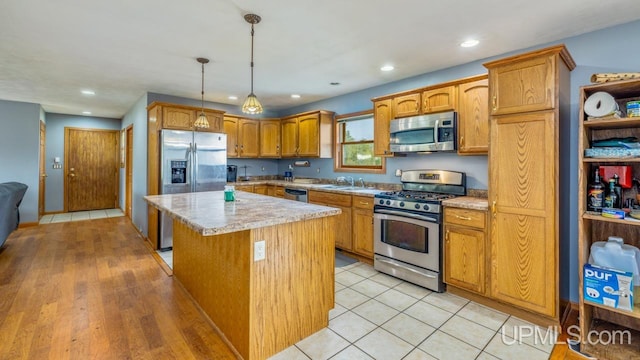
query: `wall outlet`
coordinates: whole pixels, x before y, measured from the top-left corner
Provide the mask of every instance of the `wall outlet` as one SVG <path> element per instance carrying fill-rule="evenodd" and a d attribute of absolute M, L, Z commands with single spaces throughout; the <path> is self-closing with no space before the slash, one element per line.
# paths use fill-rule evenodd
<path fill-rule="evenodd" d="M 320 173 L 321 169 L 319 168 L 317 168 L 317 173 Z"/>
<path fill-rule="evenodd" d="M 264 260 L 266 256 L 266 249 L 265 240 L 261 240 L 254 243 L 254 261 L 257 261 Z"/>

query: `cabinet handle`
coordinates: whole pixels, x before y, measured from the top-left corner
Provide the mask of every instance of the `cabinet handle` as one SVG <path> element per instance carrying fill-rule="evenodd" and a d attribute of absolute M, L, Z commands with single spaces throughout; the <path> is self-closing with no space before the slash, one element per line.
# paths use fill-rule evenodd
<path fill-rule="evenodd" d="M 369 203 L 367 202 L 360 201 L 359 203 L 362 205 L 369 205 Z"/>
<path fill-rule="evenodd" d="M 473 220 L 469 217 L 468 217 L 456 215 L 456 218 L 463 220 Z"/>
<path fill-rule="evenodd" d="M 449 240 L 449 232 L 451 231 L 447 230 L 446 229 L 445 238 L 445 239 L 448 244 Z"/>
<path fill-rule="evenodd" d="M 461 149 L 464 145 L 464 136 L 461 136 L 460 139 L 459 145 Z"/>
<path fill-rule="evenodd" d="M 492 99 L 492 107 L 494 111 L 497 110 L 497 97 L 494 95 Z"/>
<path fill-rule="evenodd" d="M 496 203 L 495 199 L 492 203 L 492 213 L 495 218 L 496 215 Z"/>

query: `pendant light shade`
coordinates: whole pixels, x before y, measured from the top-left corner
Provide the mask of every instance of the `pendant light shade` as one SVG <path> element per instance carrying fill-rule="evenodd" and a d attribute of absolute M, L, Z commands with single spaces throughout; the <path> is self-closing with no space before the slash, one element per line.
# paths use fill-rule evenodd
<path fill-rule="evenodd" d="M 259 114 L 263 112 L 263 108 L 253 91 L 253 72 L 254 64 L 253 60 L 254 38 L 254 24 L 261 22 L 261 17 L 257 15 L 253 14 L 246 14 L 244 17 L 245 21 L 251 24 L 251 64 L 250 62 L 251 70 L 251 91 L 244 103 L 242 107 L 242 112 L 249 114 Z"/>
<path fill-rule="evenodd" d="M 201 100 L 201 112 L 198 117 L 194 123 L 194 127 L 199 128 L 209 128 L 209 123 L 207 118 L 204 112 L 204 65 L 210 61 L 205 58 L 197 58 L 197 60 L 202 66 L 202 77 Z"/>

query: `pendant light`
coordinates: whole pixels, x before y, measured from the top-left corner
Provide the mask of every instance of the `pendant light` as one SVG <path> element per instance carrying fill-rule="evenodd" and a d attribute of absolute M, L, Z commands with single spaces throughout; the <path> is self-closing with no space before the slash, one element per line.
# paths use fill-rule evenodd
<path fill-rule="evenodd" d="M 209 128 L 209 123 L 207 118 L 204 112 L 204 65 L 210 61 L 205 58 L 197 58 L 197 60 L 202 66 L 202 77 L 201 100 L 201 112 L 197 119 L 194 123 L 194 127 L 199 128 Z"/>
<path fill-rule="evenodd" d="M 257 15 L 253 14 L 246 14 L 244 17 L 245 21 L 251 24 L 251 64 L 250 62 L 251 70 L 251 91 L 244 103 L 242 107 L 242 112 L 250 114 L 259 114 L 263 112 L 263 108 L 253 91 L 253 72 L 254 64 L 253 60 L 254 38 L 254 25 L 261 21 L 261 17 Z"/>

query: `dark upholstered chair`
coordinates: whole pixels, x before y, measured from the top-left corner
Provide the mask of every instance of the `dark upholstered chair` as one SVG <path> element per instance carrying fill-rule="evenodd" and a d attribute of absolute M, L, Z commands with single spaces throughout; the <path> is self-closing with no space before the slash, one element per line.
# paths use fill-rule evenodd
<path fill-rule="evenodd" d="M 20 221 L 20 217 L 18 208 L 27 190 L 28 186 L 24 184 L 16 182 L 0 183 L 0 246 L 2 246 L 8 237 L 18 226 Z"/>

